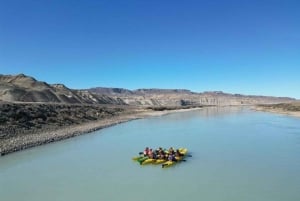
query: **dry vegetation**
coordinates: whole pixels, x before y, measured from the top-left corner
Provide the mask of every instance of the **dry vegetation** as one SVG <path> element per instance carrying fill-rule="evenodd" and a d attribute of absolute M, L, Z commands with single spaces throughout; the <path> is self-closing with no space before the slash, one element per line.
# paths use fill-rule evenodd
<path fill-rule="evenodd" d="M 267 109 L 271 109 L 273 110 L 278 109 L 289 112 L 300 112 L 300 102 L 295 102 L 291 103 L 287 103 L 273 104 L 262 104 L 257 106 Z"/>

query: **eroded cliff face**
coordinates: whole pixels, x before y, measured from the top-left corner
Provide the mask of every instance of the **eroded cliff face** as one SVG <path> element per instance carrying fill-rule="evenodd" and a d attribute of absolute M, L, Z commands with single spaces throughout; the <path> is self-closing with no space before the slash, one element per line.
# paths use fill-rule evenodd
<path fill-rule="evenodd" d="M 37 102 L 77 104 L 102 104 L 123 105 L 146 106 L 188 106 L 211 105 L 221 106 L 230 105 L 268 104 L 293 102 L 296 99 L 282 97 L 252 96 L 248 96 L 237 94 L 229 94 L 218 91 L 212 92 L 197 93 L 183 89 L 143 89 L 131 90 L 120 88 L 107 88 L 101 87 L 82 90 L 76 90 L 68 88 L 62 84 L 49 84 L 45 82 L 38 81 L 31 77 L 21 74 L 19 75 L 0 75 L 0 101 L 15 102 Z"/>
<path fill-rule="evenodd" d="M 140 89 L 132 91 L 124 91 L 124 89 L 110 91 L 109 88 L 94 88 L 90 90 L 99 94 L 103 94 L 117 98 L 122 99 L 126 104 L 130 105 L 153 106 L 184 106 L 213 105 L 219 106 L 232 105 L 239 105 L 266 104 L 279 103 L 292 102 L 296 100 L 292 98 L 280 97 L 258 96 L 248 96 L 237 94 L 232 94 L 224 93 L 219 91 L 211 92 L 198 93 L 192 92 L 188 90 L 170 89 Z"/>

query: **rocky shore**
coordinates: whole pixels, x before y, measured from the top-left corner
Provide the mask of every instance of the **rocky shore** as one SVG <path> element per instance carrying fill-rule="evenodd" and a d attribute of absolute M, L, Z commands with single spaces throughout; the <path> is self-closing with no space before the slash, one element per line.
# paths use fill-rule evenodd
<path fill-rule="evenodd" d="M 142 108 L 126 106 L 100 105 L 80 105 L 58 104 L 18 103 L 1 103 L 0 112 L 0 155 L 3 155 L 17 151 L 65 139 L 83 134 L 92 132 L 99 129 L 125 122 L 136 119 L 167 114 L 173 112 L 177 112 L 196 109 L 200 108 L 179 107 L 169 108 Z"/>

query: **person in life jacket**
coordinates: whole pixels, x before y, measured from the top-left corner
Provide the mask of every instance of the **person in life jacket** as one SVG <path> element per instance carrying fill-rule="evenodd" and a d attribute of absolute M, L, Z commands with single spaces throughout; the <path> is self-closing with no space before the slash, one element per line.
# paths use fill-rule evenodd
<path fill-rule="evenodd" d="M 151 149 L 150 148 L 148 154 L 149 158 L 156 159 L 157 157 L 155 156 L 157 156 L 155 152 Z"/>
<path fill-rule="evenodd" d="M 147 147 L 146 147 L 143 153 L 145 155 L 143 156 L 148 156 L 149 154 L 150 149 Z"/>
<path fill-rule="evenodd" d="M 169 154 L 175 154 L 175 152 L 173 148 L 174 147 L 170 147 L 168 151 Z"/>
<path fill-rule="evenodd" d="M 179 150 L 178 148 L 175 153 L 176 158 L 177 157 L 181 157 L 185 155 L 183 154 L 179 151 Z"/>
<path fill-rule="evenodd" d="M 164 159 L 165 157 L 165 152 L 160 146 L 159 149 L 156 150 L 157 153 L 156 154 L 159 159 Z"/>
<path fill-rule="evenodd" d="M 176 162 L 177 160 L 174 154 L 169 154 L 168 159 L 169 161 L 173 161 Z"/>

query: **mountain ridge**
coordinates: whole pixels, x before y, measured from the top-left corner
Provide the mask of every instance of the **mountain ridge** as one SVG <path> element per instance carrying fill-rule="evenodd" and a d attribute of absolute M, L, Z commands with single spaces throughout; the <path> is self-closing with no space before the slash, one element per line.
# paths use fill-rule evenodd
<path fill-rule="evenodd" d="M 234 94 L 226 93 L 222 91 L 214 91 L 196 92 L 186 89 L 175 89 L 143 88 L 132 90 L 121 88 L 97 87 L 86 89 L 71 89 L 62 84 L 49 84 L 45 82 L 39 81 L 32 77 L 23 74 L 13 75 L 4 75 L 0 74 L 0 101 L 15 102 L 39 102 L 56 103 L 79 104 L 104 104 L 123 105 L 146 106 L 185 106 L 190 105 L 194 106 L 205 105 L 216 105 L 220 106 L 227 105 L 270 104 L 292 102 L 297 100 L 289 97 L 259 96 L 252 95 Z"/>
<path fill-rule="evenodd" d="M 269 104 L 291 102 L 296 101 L 296 99 L 288 97 L 280 97 L 257 95 L 252 95 L 234 94 L 226 93 L 222 91 L 213 91 L 195 92 L 185 89 L 142 89 L 130 90 L 122 88 L 115 88 L 97 87 L 95 88 L 85 89 L 97 94 L 104 94 L 115 98 L 119 98 L 123 100 L 126 104 L 130 105 L 134 105 L 167 106 L 165 105 L 171 106 L 202 105 L 234 105 L 257 104 Z"/>

